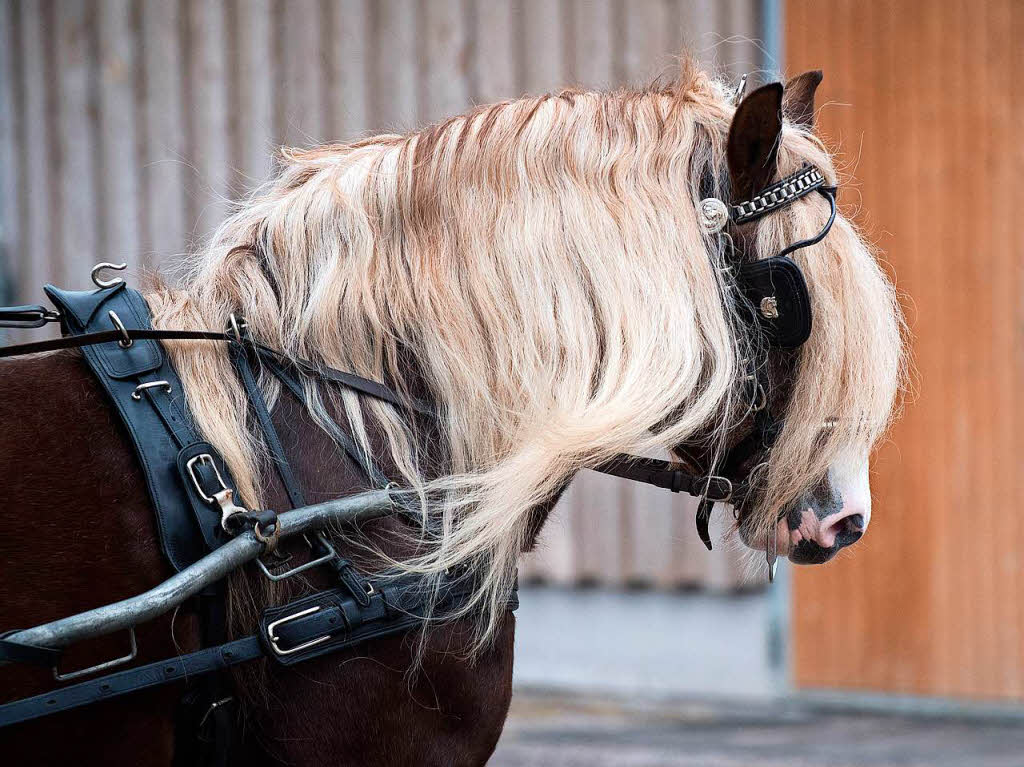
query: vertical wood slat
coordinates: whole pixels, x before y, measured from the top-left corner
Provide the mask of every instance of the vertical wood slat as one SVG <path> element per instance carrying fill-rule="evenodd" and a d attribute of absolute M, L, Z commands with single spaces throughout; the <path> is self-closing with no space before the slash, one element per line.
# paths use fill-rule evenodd
<path fill-rule="evenodd" d="M 419 109 L 417 67 L 417 31 L 419 27 L 419 4 L 413 0 L 380 0 L 371 4 L 371 34 L 374 56 L 371 66 L 371 118 L 374 129 L 391 132 L 411 131 L 416 122 Z"/>
<path fill-rule="evenodd" d="M 323 67 L 321 3 L 317 0 L 288 0 L 278 21 L 283 28 L 283 56 L 279 94 L 283 111 L 283 139 L 288 145 L 303 146 L 325 141 L 325 84 Z"/>
<path fill-rule="evenodd" d="M 470 0 L 469 17 L 472 56 L 471 87 L 470 97 L 474 103 L 489 103 L 520 95 L 516 78 L 516 65 L 514 53 L 514 8 L 511 2 L 494 3 L 489 0 Z"/>
<path fill-rule="evenodd" d="M 16 2 L 0 3 L 0 168 L 8 169 L 2 175 L 0 189 L 0 300 L 6 300 L 18 281 L 24 268 L 21 227 L 18 212 L 25 205 L 22 196 L 24 172 L 19 146 L 24 140 L 22 73 L 23 55 L 19 33 L 20 9 Z"/>
<path fill-rule="evenodd" d="M 137 138 L 136 111 L 135 106 L 137 61 L 132 28 L 132 10 L 130 0 L 108 0 L 98 5 L 99 49 L 99 143 L 98 162 L 101 168 L 100 220 L 101 232 L 99 251 L 105 261 L 126 262 L 136 258 L 140 247 L 139 219 L 140 175 L 138 165 L 134 160 Z M 97 254 L 85 253 L 87 260 Z"/>
<path fill-rule="evenodd" d="M 61 216 L 60 244 L 61 256 L 60 278 L 66 281 L 91 266 L 91 259 L 98 249 L 97 223 L 99 215 L 95 191 L 99 177 L 96 166 L 96 131 L 95 112 L 91 109 L 92 89 L 95 82 L 95 64 L 93 42 L 95 6 L 87 0 L 69 0 L 60 4 L 55 15 L 56 29 L 58 128 L 58 146 Z"/>
<path fill-rule="evenodd" d="M 821 110 L 823 131 L 840 142 L 846 168 L 856 163 L 857 189 L 844 190 L 842 204 L 879 244 L 905 295 L 917 377 L 903 416 L 874 462 L 872 529 L 853 555 L 821 569 L 796 574 L 794 598 L 794 673 L 799 686 L 861 689 L 1003 701 L 1024 699 L 1024 631 L 1020 605 L 1024 579 L 1017 547 L 1022 523 L 1014 511 L 1024 500 L 1021 471 L 1024 375 L 1024 307 L 1019 299 L 1024 283 L 1024 242 L 1014 224 L 1014 207 L 1024 168 L 1024 155 L 1015 134 L 1023 108 L 1009 96 L 1016 66 L 1024 64 L 1017 40 L 1024 29 L 1024 9 L 1008 0 L 973 6 L 952 2 L 910 2 L 869 9 L 851 1 L 823 6 L 808 0 L 791 0 L 787 6 L 787 61 L 790 71 L 822 66 L 827 74 L 820 99 L 850 106 Z"/>
<path fill-rule="evenodd" d="M 277 33 L 273 26 L 273 0 L 235 0 L 234 20 L 237 25 L 237 37 L 235 70 L 240 81 L 233 83 L 236 96 L 237 124 L 233 157 L 242 187 L 251 189 L 268 179 L 272 168 L 275 148 L 274 48 L 271 37 Z"/>
<path fill-rule="evenodd" d="M 424 4 L 421 14 L 422 23 L 419 68 L 421 75 L 421 101 L 418 119 L 421 123 L 436 122 L 464 110 L 469 100 L 469 79 L 467 75 L 467 59 L 468 33 L 462 0 L 433 0 Z"/>
<path fill-rule="evenodd" d="M 187 9 L 188 36 L 191 62 L 188 89 L 191 94 L 191 103 L 186 105 L 186 113 L 190 122 L 188 156 L 188 195 L 189 225 L 199 238 L 216 227 L 225 217 L 229 209 L 227 202 L 231 184 L 231 157 L 229 130 L 228 69 L 226 37 L 226 9 L 224 0 L 191 0 Z"/>
<path fill-rule="evenodd" d="M 370 56 L 370 14 L 367 0 L 344 0 L 331 4 L 328 87 L 331 122 L 331 140 L 350 140 L 370 127 L 370 104 L 368 63 Z"/>
<path fill-rule="evenodd" d="M 167 0 L 167 2 L 142 4 L 142 30 L 145 56 L 144 113 L 146 136 L 143 169 L 146 216 L 144 223 L 143 257 L 154 267 L 159 267 L 173 256 L 184 252 L 190 227 L 186 221 L 185 189 L 186 135 L 186 114 L 183 102 L 183 72 L 182 31 L 184 16 L 181 0 Z"/>
<path fill-rule="evenodd" d="M 224 198 L 252 188 L 269 175 L 276 145 L 351 138 L 369 131 L 403 130 L 462 111 L 466 106 L 578 84 L 596 87 L 647 83 L 660 72 L 670 71 L 682 40 L 708 48 L 707 58 L 733 55 L 733 46 L 716 43 L 733 35 L 755 37 L 754 12 L 721 14 L 711 0 L 652 0 L 636 6 L 620 0 L 509 0 L 503 3 L 480 0 L 253 0 L 78 0 L 72 5 L 1 0 L 20 52 L 17 70 L 3 92 L 21 94 L 18 115 L 25 132 L 12 149 L 19 163 L 4 163 L 4 189 L 18 188 L 16 199 L 4 196 L 5 217 L 17 224 L 19 297 L 36 299 L 41 282 L 55 279 L 82 285 L 93 261 L 124 259 L 139 267 L 166 265 L 212 229 L 226 214 Z M 694 584 L 709 575 L 716 584 L 734 585 L 734 565 L 717 553 L 710 560 L 693 536 L 692 504 L 655 493 L 641 501 L 650 511 L 631 516 L 625 510 L 637 501 L 631 488 L 616 479 L 585 473 L 574 484 L 544 536 L 542 557 L 530 559 L 525 572 L 567 582 L 583 580 L 618 585 L 630 576 L 629 561 L 636 580 L 661 585 Z M 85 35 L 66 46 L 61 37 L 78 24 L 84 18 Z M 0 135 L 12 135 L 7 120 Z"/>

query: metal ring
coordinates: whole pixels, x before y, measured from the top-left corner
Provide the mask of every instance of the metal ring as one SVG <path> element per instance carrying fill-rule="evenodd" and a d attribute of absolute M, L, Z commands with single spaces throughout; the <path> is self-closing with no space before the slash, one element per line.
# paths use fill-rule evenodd
<path fill-rule="evenodd" d="M 751 404 L 751 412 L 757 413 L 763 410 L 767 405 L 767 395 L 763 385 L 757 382 L 754 399 Z"/>
<path fill-rule="evenodd" d="M 93 267 L 90 274 L 91 279 L 96 286 L 102 289 L 109 288 L 124 282 L 123 278 L 117 277 L 112 279 L 106 280 L 100 278 L 100 271 L 107 269 L 121 271 L 127 270 L 127 263 L 115 264 L 107 262 L 101 262 Z"/>
<path fill-rule="evenodd" d="M 277 547 L 280 537 L 280 530 L 281 526 L 279 522 L 275 522 L 272 526 L 272 530 L 270 534 L 265 534 L 262 529 L 258 521 L 253 527 L 253 532 L 256 538 L 266 546 L 266 552 L 273 552 Z"/>
<path fill-rule="evenodd" d="M 243 318 L 239 318 L 234 312 L 229 315 L 229 328 L 232 334 L 238 342 L 242 342 L 241 328 L 247 328 L 247 324 Z"/>
<path fill-rule="evenodd" d="M 108 311 L 109 318 L 116 328 L 122 334 L 122 339 L 118 341 L 119 346 L 125 349 L 130 348 L 133 344 L 133 340 L 128 333 L 125 326 L 117 314 L 112 310 Z"/>
<path fill-rule="evenodd" d="M 141 393 L 146 390 L 152 388 L 163 387 L 166 393 L 170 395 L 172 388 L 169 382 L 165 380 L 158 380 L 156 381 L 146 382 L 138 385 L 130 396 L 134 401 L 141 401 L 142 397 Z"/>

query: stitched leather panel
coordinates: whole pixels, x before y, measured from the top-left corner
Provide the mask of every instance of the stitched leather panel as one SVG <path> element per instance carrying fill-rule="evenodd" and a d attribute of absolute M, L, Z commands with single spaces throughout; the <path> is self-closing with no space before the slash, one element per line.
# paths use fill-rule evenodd
<path fill-rule="evenodd" d="M 183 448 L 202 446 L 197 452 L 208 452 L 214 457 L 225 483 L 233 488 L 232 479 L 221 459 L 197 432 L 185 398 L 182 383 L 157 340 L 137 339 L 126 350 L 116 342 L 82 346 L 82 354 L 112 401 L 130 436 L 145 477 L 156 516 L 161 547 L 173 567 L 179 572 L 228 539 L 219 529 L 220 513 L 202 500 L 182 472 L 178 460 Z M 143 296 L 122 283 L 110 288 L 91 291 L 65 291 L 49 285 L 44 289 L 64 316 L 64 329 L 70 336 L 113 329 L 107 312 L 113 309 L 127 328 L 150 328 L 149 311 Z M 136 388 L 145 383 L 156 384 L 144 389 Z"/>
<path fill-rule="evenodd" d="M 810 299 L 805 280 L 797 264 L 787 257 L 774 257 L 741 265 L 737 273 L 737 282 L 740 290 L 750 302 L 754 320 L 760 327 L 770 342 L 781 347 L 794 348 L 805 342 L 811 333 L 812 317 Z"/>
<path fill-rule="evenodd" d="M 66 291 L 50 285 L 44 286 L 44 291 L 62 313 L 65 331 L 71 335 L 79 335 L 85 332 L 117 329 L 106 312 L 114 311 L 127 329 L 150 328 L 148 309 L 138 293 L 126 289 L 124 283 L 109 288 L 86 291 Z M 125 379 L 158 369 L 164 360 L 159 342 L 154 340 L 136 340 L 126 349 L 115 342 L 94 346 L 95 358 L 106 374 L 115 378 Z"/>

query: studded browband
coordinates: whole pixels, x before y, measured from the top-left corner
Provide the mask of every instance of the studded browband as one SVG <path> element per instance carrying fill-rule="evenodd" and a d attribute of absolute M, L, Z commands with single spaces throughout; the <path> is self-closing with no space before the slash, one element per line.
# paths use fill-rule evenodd
<path fill-rule="evenodd" d="M 756 220 L 824 186 L 826 179 L 818 169 L 808 165 L 767 188 L 749 200 L 728 206 L 729 218 L 736 224 L 741 224 Z"/>

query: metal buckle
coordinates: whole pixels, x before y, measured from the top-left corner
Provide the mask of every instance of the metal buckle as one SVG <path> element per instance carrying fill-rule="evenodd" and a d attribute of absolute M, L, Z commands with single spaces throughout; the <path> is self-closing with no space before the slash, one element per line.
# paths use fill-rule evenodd
<path fill-rule="evenodd" d="M 226 485 L 212 456 L 208 453 L 203 453 L 189 459 L 186 464 L 186 468 L 197 492 L 202 499 L 209 504 L 217 504 L 221 510 L 221 527 L 226 532 L 231 532 L 227 524 L 228 519 L 236 513 L 246 513 L 246 509 L 234 503 L 233 498 L 233 490 Z M 201 485 L 195 470 L 196 463 L 208 464 L 212 466 L 216 479 L 221 489 L 209 496 Z"/>
<path fill-rule="evenodd" d="M 284 624 L 308 615 L 318 612 L 321 608 L 320 606 L 313 606 L 272 622 L 267 627 L 267 637 L 273 651 L 280 656 L 289 655 L 330 640 L 331 635 L 327 634 L 300 644 L 290 649 L 283 649 L 277 644 L 280 638 L 275 635 L 275 629 Z"/>
<path fill-rule="evenodd" d="M 327 553 L 304 564 L 287 570 L 281 573 L 275 574 L 270 571 L 261 558 L 257 558 L 257 564 L 267 578 L 274 582 L 281 581 L 294 576 L 330 561 L 337 556 L 335 549 L 321 531 L 316 531 L 316 537 L 325 549 Z M 312 543 L 306 538 L 307 543 L 312 547 Z"/>
<path fill-rule="evenodd" d="M 63 674 L 59 672 L 56 665 L 52 667 L 54 679 L 58 681 L 68 681 L 121 665 L 129 662 L 135 659 L 137 655 L 137 644 L 134 631 L 134 627 L 129 627 L 130 651 L 128 655 L 98 664 L 93 666 Z"/>
<path fill-rule="evenodd" d="M 734 487 L 732 482 L 729 478 L 718 475 L 708 475 L 704 491 L 701 497 L 706 500 L 718 503 L 727 503 L 732 499 L 734 491 Z M 719 487 L 723 489 L 723 493 L 712 495 L 711 492 L 712 483 L 717 483 Z"/>

